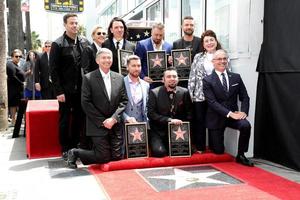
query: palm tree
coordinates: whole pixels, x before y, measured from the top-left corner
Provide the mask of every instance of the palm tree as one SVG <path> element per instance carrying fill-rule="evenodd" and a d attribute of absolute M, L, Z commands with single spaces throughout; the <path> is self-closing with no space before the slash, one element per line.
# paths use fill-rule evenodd
<path fill-rule="evenodd" d="M 41 40 L 39 38 L 39 34 L 38 34 L 34 31 L 32 31 L 31 34 L 32 48 L 34 50 L 38 50 L 42 47 Z"/>
<path fill-rule="evenodd" d="M 6 54 L 7 50 L 6 39 L 6 26 L 5 14 L 6 16 L 5 7 L 5 0 L 0 0 L 0 51 L 0 131 L 3 130 L 7 129 L 8 124 L 7 117 L 7 110 L 8 106 L 7 101 L 7 87 L 6 68 Z"/>

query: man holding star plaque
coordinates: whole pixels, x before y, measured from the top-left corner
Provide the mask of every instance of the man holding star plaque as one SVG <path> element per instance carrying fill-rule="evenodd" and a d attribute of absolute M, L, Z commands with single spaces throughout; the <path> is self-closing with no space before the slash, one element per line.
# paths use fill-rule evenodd
<path fill-rule="evenodd" d="M 185 140 L 185 138 L 188 134 L 187 131 L 183 125 L 185 121 L 189 121 L 192 119 L 191 100 L 187 89 L 179 86 L 177 86 L 178 82 L 178 75 L 176 69 L 171 67 L 164 71 L 163 78 L 163 83 L 165 84 L 149 91 L 149 98 L 147 106 L 148 110 L 148 116 L 150 125 L 149 140 L 150 145 L 151 149 L 151 155 L 154 157 L 163 157 L 169 155 L 169 145 L 168 128 L 168 124 L 174 124 L 174 130 L 170 132 L 172 138 L 174 136 L 175 141 Z"/>

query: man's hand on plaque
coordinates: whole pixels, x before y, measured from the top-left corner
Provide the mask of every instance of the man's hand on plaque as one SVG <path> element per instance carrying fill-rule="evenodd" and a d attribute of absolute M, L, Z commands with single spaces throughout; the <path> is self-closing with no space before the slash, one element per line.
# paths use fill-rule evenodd
<path fill-rule="evenodd" d="M 171 119 L 170 123 L 171 121 L 171 124 L 179 125 L 182 125 L 182 120 L 176 119 Z"/>

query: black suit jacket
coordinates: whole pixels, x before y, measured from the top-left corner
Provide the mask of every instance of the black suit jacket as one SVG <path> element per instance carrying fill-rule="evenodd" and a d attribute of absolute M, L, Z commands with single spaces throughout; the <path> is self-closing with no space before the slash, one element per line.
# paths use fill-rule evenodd
<path fill-rule="evenodd" d="M 99 68 L 98 64 L 97 64 L 95 59 L 96 59 L 97 48 L 95 44 L 94 43 L 90 45 L 83 49 L 81 60 L 81 66 L 83 69 L 84 74 L 86 74 Z"/>
<path fill-rule="evenodd" d="M 83 77 L 82 90 L 82 100 L 81 98 L 82 107 L 86 114 L 86 132 L 87 136 L 103 136 L 109 133 L 109 130 L 103 126 L 103 121 L 108 118 L 112 117 L 119 122 L 112 127 L 113 131 L 121 131 L 121 127 L 120 122 L 122 113 L 125 109 L 128 100 L 122 75 L 111 71 L 110 73 L 111 79 L 111 100 L 109 100 L 103 79 L 100 70 L 96 70 L 87 74 Z"/>
<path fill-rule="evenodd" d="M 191 56 L 192 62 L 193 60 L 195 55 L 200 52 L 202 51 L 201 39 L 199 37 L 195 36 L 194 37 L 192 41 Z M 185 47 L 183 38 L 181 38 L 173 42 L 173 47 L 174 51 L 176 49 L 186 49 L 186 45 Z"/>
<path fill-rule="evenodd" d="M 40 83 L 42 89 L 47 88 L 50 86 L 50 80 L 49 82 L 50 76 L 50 68 L 48 56 L 46 52 L 45 51 L 42 55 L 37 58 L 35 66 L 35 81 L 36 83 Z"/>
<path fill-rule="evenodd" d="M 107 39 L 102 45 L 103 48 L 107 48 L 111 50 L 113 54 L 113 63 L 111 67 L 111 70 L 116 72 L 119 73 L 118 60 L 118 53 L 117 49 L 116 49 L 112 39 Z M 134 52 L 135 48 L 135 45 L 127 40 L 124 39 L 124 41 L 123 45 L 121 49 L 130 51 Z"/>
<path fill-rule="evenodd" d="M 241 111 L 248 114 L 249 108 L 249 101 L 250 99 L 248 95 L 244 84 L 239 74 L 230 72 L 227 71 L 229 82 L 229 91 L 225 92 L 222 86 L 222 84 L 216 72 L 214 70 L 213 73 L 203 79 L 203 89 L 205 97 L 208 103 L 208 107 L 206 121 L 207 128 L 212 129 L 216 129 L 223 128 L 229 111 L 233 112 L 239 110 L 238 105 L 238 98 L 241 103 Z"/>
<path fill-rule="evenodd" d="M 164 86 L 161 86 L 154 89 L 150 90 L 149 94 L 149 98 L 147 106 L 148 110 L 148 116 L 150 124 L 151 131 L 158 133 L 160 135 L 166 135 L 168 128 L 168 122 L 172 119 L 179 119 L 183 121 L 191 121 L 192 117 L 191 102 L 190 96 L 188 90 L 185 88 L 177 86 L 176 91 L 174 98 L 175 102 L 174 103 L 175 107 L 174 108 L 174 112 L 173 117 L 170 111 L 171 109 L 171 102 L 169 98 L 169 94 Z"/>

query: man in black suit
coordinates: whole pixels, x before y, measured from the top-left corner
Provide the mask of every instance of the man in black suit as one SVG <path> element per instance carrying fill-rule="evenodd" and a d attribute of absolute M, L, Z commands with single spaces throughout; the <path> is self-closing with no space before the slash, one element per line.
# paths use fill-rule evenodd
<path fill-rule="evenodd" d="M 195 36 L 194 35 L 194 23 L 195 25 L 194 18 L 191 16 L 185 16 L 182 22 L 182 26 L 181 27 L 184 35 L 183 36 L 183 37 L 173 42 L 173 50 L 178 49 L 190 49 L 191 51 L 191 58 L 193 62 L 193 60 L 195 55 L 201 51 L 201 40 L 199 37 Z"/>
<path fill-rule="evenodd" d="M 191 105 L 191 101 L 189 93 L 187 89 L 177 86 L 178 82 L 178 77 L 177 72 L 175 68 L 172 67 L 167 69 L 164 73 L 163 78 L 164 85 L 151 90 L 149 93 L 149 98 L 147 106 L 148 108 L 148 116 L 150 124 L 150 140 L 151 152 L 153 157 L 162 157 L 168 155 L 168 140 L 168 122 L 176 124 L 180 124 L 184 121 L 191 121 L 192 115 Z"/>
<path fill-rule="evenodd" d="M 122 131 L 121 116 L 127 104 L 128 100 L 122 75 L 119 74 L 110 70 L 112 63 L 112 52 L 106 48 L 102 48 L 97 52 L 96 61 L 99 66 L 99 70 L 92 71 L 84 76 L 82 86 L 82 107 L 86 114 L 86 134 L 91 137 L 93 144 L 93 150 L 71 149 L 68 154 L 68 167 L 73 168 L 77 168 L 76 161 L 79 157 L 83 164 L 104 163 L 111 161 L 122 159 Z"/>
<path fill-rule="evenodd" d="M 113 54 L 113 61 L 112 65 L 111 70 L 116 72 L 119 73 L 118 60 L 118 49 L 121 49 L 130 51 L 134 52 L 135 49 L 135 45 L 127 40 L 126 39 L 128 34 L 127 29 L 127 27 L 123 19 L 116 17 L 114 17 L 111 21 L 108 28 L 108 39 L 103 43 L 102 47 L 107 48 L 111 50 Z"/>
<path fill-rule="evenodd" d="M 44 53 L 40 56 L 37 58 L 35 66 L 35 87 L 37 91 L 41 91 L 42 99 L 54 99 L 56 98 L 53 85 L 52 82 L 50 73 L 49 56 L 52 42 L 48 40 L 44 43 Z"/>
<path fill-rule="evenodd" d="M 59 110 L 60 114 L 59 123 L 59 137 L 62 150 L 62 156 L 66 161 L 68 150 L 77 146 L 81 137 L 83 138 L 83 124 L 82 119 L 84 115 L 80 104 L 81 84 L 82 80 L 81 73 L 81 56 L 82 50 L 90 44 L 87 39 L 79 35 L 78 34 L 79 27 L 78 20 L 78 15 L 70 13 L 63 16 L 63 20 L 65 31 L 62 36 L 61 36 L 52 43 L 50 54 L 51 77 L 55 90 L 57 96 L 56 97 L 59 103 Z"/>
<path fill-rule="evenodd" d="M 224 154 L 224 131 L 226 127 L 228 127 L 239 130 L 240 134 L 238 144 L 238 153 L 236 157 L 236 162 L 240 163 L 247 166 L 254 166 L 252 161 L 248 160 L 243 153 L 248 151 L 249 141 L 251 130 L 251 126 L 249 122 L 246 118 L 249 110 L 249 97 L 244 84 L 239 74 L 233 73 L 226 70 L 228 63 L 228 57 L 226 51 L 219 49 L 215 53 L 212 60 L 214 67 L 213 73 L 203 79 L 203 88 L 205 97 L 208 103 L 208 107 L 206 119 L 206 123 L 210 136 L 210 146 L 215 154 Z M 242 104 L 239 112 L 239 110 L 237 102 L 238 98 Z"/>

